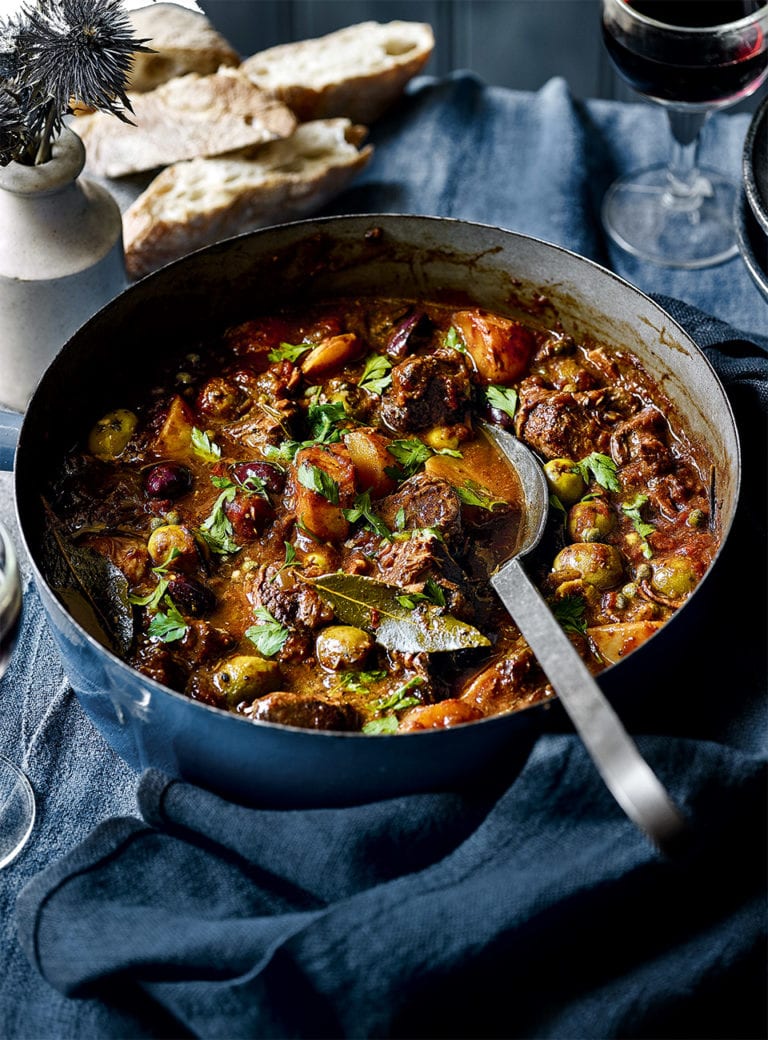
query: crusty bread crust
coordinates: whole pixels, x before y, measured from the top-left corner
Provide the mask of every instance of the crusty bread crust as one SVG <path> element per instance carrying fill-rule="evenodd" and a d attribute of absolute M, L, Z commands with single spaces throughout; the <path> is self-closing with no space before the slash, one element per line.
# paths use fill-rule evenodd
<path fill-rule="evenodd" d="M 88 169 L 95 174 L 108 177 L 119 177 L 148 170 L 198 156 L 209 156 L 291 135 L 296 125 L 296 118 L 285 104 L 259 88 L 235 69 L 222 68 L 212 75 L 202 76 L 193 73 L 174 79 L 147 93 L 133 95 L 134 125 L 121 122 L 108 113 L 96 112 L 79 118 L 72 125 L 85 144 Z"/>
<path fill-rule="evenodd" d="M 128 88 L 132 92 L 146 92 L 173 78 L 193 72 L 203 75 L 214 73 L 221 66 L 238 66 L 241 56 L 213 26 L 205 15 L 172 3 L 158 3 L 130 11 L 129 16 L 136 38 L 144 40 L 154 53 L 136 52 Z"/>
<path fill-rule="evenodd" d="M 124 214 L 123 230 L 128 276 L 137 279 L 193 250 L 231 236 L 270 224 L 307 216 L 338 194 L 367 163 L 373 151 L 369 145 L 360 149 L 367 130 L 344 119 L 305 122 L 288 138 L 226 156 L 177 163 L 162 171 Z"/>
<path fill-rule="evenodd" d="M 430 24 L 415 22 L 393 21 L 388 23 L 366 22 L 350 26 L 319 38 L 279 45 L 248 57 L 239 68 L 256 84 L 280 97 L 296 114 L 301 121 L 320 118 L 343 117 L 368 125 L 380 117 L 401 94 L 407 82 L 425 66 L 434 48 L 434 36 Z"/>

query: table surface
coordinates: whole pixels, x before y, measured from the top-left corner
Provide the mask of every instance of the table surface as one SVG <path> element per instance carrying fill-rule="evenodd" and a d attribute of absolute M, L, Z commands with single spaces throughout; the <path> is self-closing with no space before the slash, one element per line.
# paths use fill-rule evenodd
<path fill-rule="evenodd" d="M 768 334 L 768 307 L 739 256 L 716 268 L 693 272 L 662 269 L 628 257 L 606 240 L 598 222 L 599 199 L 612 178 L 633 167 L 663 158 L 666 145 L 663 114 L 649 105 L 574 101 L 563 80 L 553 80 L 535 94 L 487 87 L 471 75 L 458 74 L 445 80 L 417 82 L 400 108 L 372 130 L 375 158 L 360 180 L 325 212 L 418 212 L 463 218 L 502 226 L 558 243 L 605 265 L 647 293 L 663 293 L 694 305 L 750 334 Z M 97 999 L 68 999 L 49 987 L 27 962 L 16 941 L 13 913 L 15 896 L 28 880 L 83 840 L 98 822 L 114 816 L 136 814 L 136 775 L 118 759 L 83 715 L 62 671 L 16 530 L 11 476 L 0 474 L 0 519 L 9 527 L 20 550 L 24 589 L 24 615 L 19 645 L 11 668 L 0 683 L 0 749 L 25 768 L 37 794 L 39 814 L 29 847 L 0 875 L 0 906 L 2 913 L 0 952 L 0 1035 L 6 1038 L 119 1036 L 125 1024 L 119 1012 Z M 705 131 L 701 156 L 708 163 L 738 178 L 748 116 L 713 116 Z"/>

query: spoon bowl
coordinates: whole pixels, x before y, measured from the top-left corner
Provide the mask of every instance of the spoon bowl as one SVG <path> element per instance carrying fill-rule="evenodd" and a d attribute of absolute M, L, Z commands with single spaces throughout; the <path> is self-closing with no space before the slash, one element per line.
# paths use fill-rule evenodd
<path fill-rule="evenodd" d="M 489 580 L 536 657 L 608 788 L 629 818 L 667 855 L 676 850 L 687 831 L 686 821 L 655 774 L 645 760 L 608 700 L 522 565 L 521 560 L 538 545 L 546 525 L 549 503 L 548 485 L 542 466 L 534 453 L 514 435 L 499 427 L 483 424 L 483 431 L 516 472 L 523 491 L 523 519 L 516 554 L 499 566 Z"/>

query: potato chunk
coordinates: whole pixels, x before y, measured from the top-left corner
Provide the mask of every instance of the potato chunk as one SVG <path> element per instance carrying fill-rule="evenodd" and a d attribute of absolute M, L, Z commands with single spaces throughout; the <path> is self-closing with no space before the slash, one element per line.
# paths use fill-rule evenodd
<path fill-rule="evenodd" d="M 459 332 L 480 376 L 489 384 L 509 385 L 519 379 L 525 374 L 531 356 L 535 348 L 535 340 L 531 331 L 516 321 L 476 310 L 465 310 L 454 313 L 452 317 L 453 324 Z"/>
<path fill-rule="evenodd" d="M 299 450 L 294 460 L 292 474 L 297 520 L 311 535 L 323 541 L 339 541 L 346 537 L 350 525 L 342 510 L 352 507 L 355 496 L 355 471 L 345 445 L 334 445 L 329 448 L 313 446 Z"/>

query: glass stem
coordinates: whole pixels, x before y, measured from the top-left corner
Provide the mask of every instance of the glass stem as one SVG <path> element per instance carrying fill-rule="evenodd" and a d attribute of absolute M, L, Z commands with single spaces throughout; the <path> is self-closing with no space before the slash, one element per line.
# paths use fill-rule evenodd
<path fill-rule="evenodd" d="M 668 168 L 669 186 L 668 204 L 684 208 L 690 207 L 692 203 L 699 204 L 702 198 L 710 193 L 708 183 L 698 170 L 698 156 L 701 130 L 710 113 L 706 112 L 690 112 L 671 108 L 667 111 L 673 142 L 672 153 Z"/>

